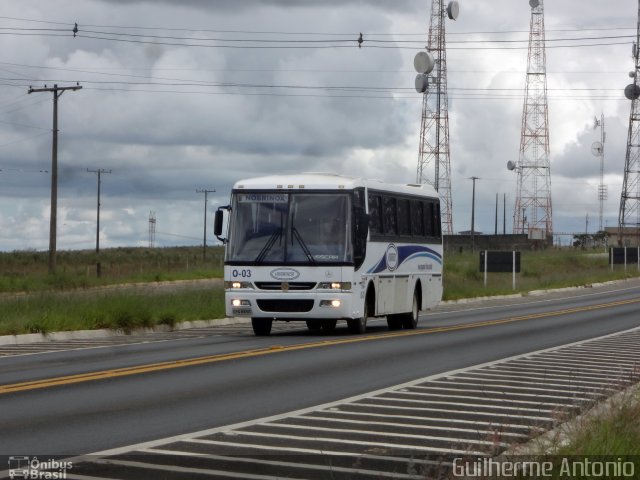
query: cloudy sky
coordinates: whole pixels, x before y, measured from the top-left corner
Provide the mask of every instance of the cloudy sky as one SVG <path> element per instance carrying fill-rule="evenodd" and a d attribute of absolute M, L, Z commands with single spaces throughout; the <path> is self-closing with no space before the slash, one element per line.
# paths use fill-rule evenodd
<path fill-rule="evenodd" d="M 83 249 L 95 246 L 96 175 L 86 170 L 112 170 L 102 177 L 101 247 L 148 245 L 149 212 L 157 216 L 156 245 L 201 245 L 204 198 L 196 189 L 217 190 L 209 196 L 209 211 L 226 202 L 233 182 L 245 177 L 263 174 L 321 171 L 407 183 L 416 179 L 422 97 L 414 92 L 413 56 L 426 44 L 431 0 L 163 0 L 1 0 L 0 19 L 0 250 L 48 249 L 52 108 L 52 93 L 27 93 L 30 87 L 82 85 L 82 90 L 64 92 L 59 101 L 59 178 L 58 249 Z M 631 51 L 637 20 L 637 1 L 598 2 L 578 0 L 546 1 L 545 11 L 548 45 L 547 54 L 554 230 L 560 232 L 584 231 L 587 213 L 591 232 L 598 227 L 599 161 L 590 151 L 600 134 L 593 129 L 593 116 L 604 114 L 606 126 L 605 171 L 609 195 L 605 208 L 605 225 L 617 224 L 630 105 L 622 93 L 633 65 Z M 453 219 L 455 232 L 470 228 L 471 176 L 478 176 L 476 199 L 476 228 L 487 233 L 494 230 L 495 195 L 507 196 L 507 231 L 511 231 L 517 177 L 504 166 L 518 158 L 530 12 L 527 0 L 460 0 L 460 18 L 447 22 Z M 364 37 L 363 49 L 356 46 L 360 31 Z M 71 32 L 77 21 L 78 35 Z"/>

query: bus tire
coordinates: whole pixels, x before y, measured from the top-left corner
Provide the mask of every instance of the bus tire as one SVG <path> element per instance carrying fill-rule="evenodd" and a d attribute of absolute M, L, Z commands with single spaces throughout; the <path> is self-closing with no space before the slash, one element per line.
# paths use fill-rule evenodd
<path fill-rule="evenodd" d="M 388 315 L 387 318 L 387 323 L 389 330 L 398 330 L 402 328 L 403 326 L 403 320 L 401 315 Z"/>
<path fill-rule="evenodd" d="M 321 326 L 322 330 L 326 332 L 332 332 L 336 329 L 337 321 L 338 320 L 326 320 L 322 321 Z"/>
<path fill-rule="evenodd" d="M 416 289 L 413 296 L 411 311 L 401 316 L 402 322 L 402 327 L 406 329 L 414 329 L 417 327 L 419 316 L 420 302 L 418 292 Z"/>
<path fill-rule="evenodd" d="M 364 306 L 363 316 L 359 318 L 355 319 L 348 319 L 347 322 L 349 332 L 355 334 L 361 334 L 365 333 L 368 316 L 369 305 L 367 304 L 370 302 L 365 301 Z"/>
<path fill-rule="evenodd" d="M 266 336 L 270 335 L 271 330 L 273 321 L 272 319 L 264 318 L 252 318 L 251 320 L 253 331 L 256 336 Z"/>
<path fill-rule="evenodd" d="M 321 321 L 317 320 L 307 320 L 306 323 L 308 330 L 316 332 L 320 330 L 323 326 Z"/>

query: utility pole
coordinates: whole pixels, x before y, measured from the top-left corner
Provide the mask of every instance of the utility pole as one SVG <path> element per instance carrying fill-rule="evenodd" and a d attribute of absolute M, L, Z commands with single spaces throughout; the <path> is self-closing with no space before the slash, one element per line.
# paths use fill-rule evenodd
<path fill-rule="evenodd" d="M 503 194 L 503 235 L 506 235 L 506 194 L 507 193 Z"/>
<path fill-rule="evenodd" d="M 472 252 L 476 251 L 475 250 L 475 187 L 476 181 L 480 178 L 474 176 L 469 178 L 473 181 L 472 198 L 472 208 L 471 225 L 472 247 Z"/>
<path fill-rule="evenodd" d="M 110 175 L 113 171 L 103 169 L 91 170 L 87 168 L 87 172 L 97 174 L 97 216 L 96 239 L 96 269 L 97 277 L 101 277 L 101 266 L 99 258 L 99 243 L 100 221 L 100 210 L 101 202 L 100 204 L 101 181 L 101 174 L 105 173 Z"/>
<path fill-rule="evenodd" d="M 49 260 L 49 273 L 54 275 L 56 268 L 56 248 L 57 226 L 57 198 L 58 176 L 57 158 L 58 140 L 58 98 L 67 90 L 77 90 L 82 89 L 82 86 L 60 87 L 56 84 L 52 88 L 48 88 L 45 84 L 45 88 L 29 88 L 28 93 L 49 92 L 53 92 L 53 113 L 52 146 L 51 192 L 50 221 Z"/>
<path fill-rule="evenodd" d="M 198 189 L 195 193 L 204 193 L 205 197 L 204 208 L 204 227 L 203 250 L 203 262 L 207 261 L 206 260 L 206 253 L 207 221 L 207 217 L 208 193 L 214 193 L 217 191 L 215 190 Z"/>
<path fill-rule="evenodd" d="M 495 213 L 495 230 L 494 235 L 498 236 L 498 195 L 500 194 L 496 193 Z"/>

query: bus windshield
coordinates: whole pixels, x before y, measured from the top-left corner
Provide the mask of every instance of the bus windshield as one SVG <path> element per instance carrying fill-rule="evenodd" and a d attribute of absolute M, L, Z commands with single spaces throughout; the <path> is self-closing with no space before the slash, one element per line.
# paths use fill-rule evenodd
<path fill-rule="evenodd" d="M 232 194 L 232 210 L 230 218 L 229 239 L 226 262 L 256 264 L 344 264 L 353 262 L 352 240 L 351 196 L 347 193 L 283 193 L 249 192 L 243 191 Z"/>

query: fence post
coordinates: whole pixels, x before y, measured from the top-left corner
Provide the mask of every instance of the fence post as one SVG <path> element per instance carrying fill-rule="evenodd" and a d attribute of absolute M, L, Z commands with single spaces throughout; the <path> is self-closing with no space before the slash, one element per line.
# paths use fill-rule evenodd
<path fill-rule="evenodd" d="M 512 260 L 512 289 L 516 291 L 516 251 L 513 251 L 512 254 L 513 255 Z"/>

